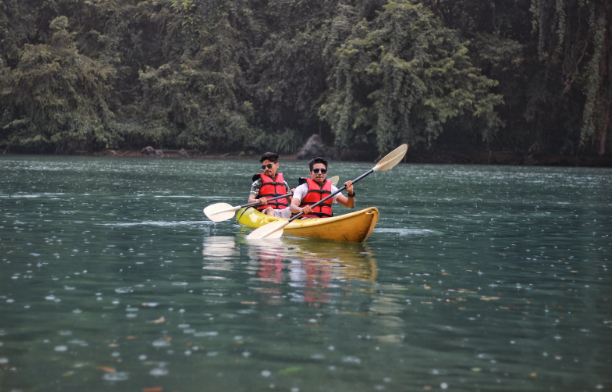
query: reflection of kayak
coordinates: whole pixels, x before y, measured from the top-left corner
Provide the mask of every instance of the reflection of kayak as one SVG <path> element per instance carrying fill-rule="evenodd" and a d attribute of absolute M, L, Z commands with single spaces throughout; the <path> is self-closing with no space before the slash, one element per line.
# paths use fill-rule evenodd
<path fill-rule="evenodd" d="M 295 238 L 281 238 L 281 246 L 275 249 L 284 248 L 289 259 L 314 260 L 319 264 L 324 266 L 331 267 L 332 275 L 337 278 L 368 280 L 374 282 L 377 276 L 377 266 L 373 252 L 367 243 L 341 242 L 313 241 Z M 269 247 L 270 244 L 265 244 Z"/>
<path fill-rule="evenodd" d="M 371 207 L 366 209 L 343 215 L 336 216 L 329 218 L 299 219 L 288 224 L 284 229 L 284 233 L 289 236 L 313 238 L 336 241 L 355 242 L 363 242 L 369 237 L 378 221 L 379 214 L 377 208 Z M 236 215 L 236 220 L 241 224 L 253 228 L 258 228 L 271 222 L 288 219 L 272 217 L 262 213 L 253 208 L 246 208 L 238 211 Z"/>
<path fill-rule="evenodd" d="M 319 241 L 301 238 L 283 237 L 275 241 L 262 243 L 257 241 L 246 242 L 249 246 L 249 256 L 260 263 L 288 262 L 294 266 L 298 264 L 307 265 L 312 268 L 323 270 L 333 278 L 342 279 L 355 279 L 375 282 L 378 271 L 374 255 L 367 243 Z M 277 273 L 282 274 L 282 266 Z"/>

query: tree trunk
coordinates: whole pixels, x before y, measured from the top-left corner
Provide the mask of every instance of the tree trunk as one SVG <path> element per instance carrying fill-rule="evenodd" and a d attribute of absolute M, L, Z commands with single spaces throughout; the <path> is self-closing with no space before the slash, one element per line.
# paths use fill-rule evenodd
<path fill-rule="evenodd" d="M 606 153 L 606 142 L 609 125 L 609 121 L 610 107 L 607 108 L 606 114 L 602 123 L 601 135 L 600 138 L 599 155 L 602 156 Z"/>

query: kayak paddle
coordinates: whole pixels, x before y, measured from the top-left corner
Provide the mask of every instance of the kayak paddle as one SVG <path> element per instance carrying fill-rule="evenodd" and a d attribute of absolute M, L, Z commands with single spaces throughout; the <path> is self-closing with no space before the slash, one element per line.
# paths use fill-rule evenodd
<path fill-rule="evenodd" d="M 213 204 L 204 208 L 203 212 L 211 221 L 215 222 L 219 222 L 227 220 L 234 217 L 236 211 L 242 208 L 255 206 L 261 204 L 258 200 L 255 202 L 238 206 L 232 206 L 227 203 L 219 203 Z M 288 196 L 292 196 L 292 193 L 288 193 L 288 194 L 268 199 L 266 201 L 270 201 L 288 197 Z M 339 180 L 339 176 L 335 176 L 330 179 L 333 185 L 337 184 Z"/>
<path fill-rule="evenodd" d="M 288 224 L 302 216 L 304 212 L 300 212 L 286 221 L 275 221 L 267 224 L 255 230 L 246 237 L 247 240 L 272 239 L 281 237 L 285 228 Z M 358 177 L 352 181 L 353 184 L 357 182 L 375 171 L 383 171 L 388 170 L 396 166 L 404 157 L 408 148 L 408 144 L 403 144 L 388 154 L 383 158 L 371 169 Z M 313 208 L 319 205 L 344 190 L 346 186 L 343 187 L 310 206 Z"/>

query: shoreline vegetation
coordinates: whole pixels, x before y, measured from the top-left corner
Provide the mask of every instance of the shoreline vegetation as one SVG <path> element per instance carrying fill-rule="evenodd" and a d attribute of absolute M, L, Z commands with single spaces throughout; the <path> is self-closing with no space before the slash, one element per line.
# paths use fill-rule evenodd
<path fill-rule="evenodd" d="M 478 152 L 462 152 L 446 150 L 438 150 L 431 152 L 413 152 L 409 150 L 402 162 L 416 164 L 460 164 L 493 165 L 540 166 L 598 167 L 612 167 L 612 157 L 595 155 L 578 157 L 559 154 L 534 154 L 527 156 L 522 156 L 517 153 L 502 151 Z M 4 156 L 43 155 L 124 158 L 160 159 L 235 159 L 258 160 L 261 154 L 246 154 L 241 152 L 209 153 L 196 150 L 155 150 L 163 152 L 159 156 L 143 154 L 141 150 L 119 149 L 115 150 L 106 149 L 98 152 L 76 151 L 71 154 L 23 154 L 6 152 Z M 354 159 L 334 159 L 333 155 L 330 160 L 335 162 L 350 161 L 373 162 L 372 154 L 362 151 L 354 151 L 351 155 Z M 292 161 L 299 160 L 297 154 L 281 154 L 281 159 L 285 161 Z"/>
<path fill-rule="evenodd" d="M 214 152 L 254 154 L 265 151 L 294 155 L 314 133 L 343 160 L 374 160 L 404 143 L 410 144 L 412 159 L 419 162 L 599 165 L 612 155 L 612 0 L 527 0 L 484 2 L 471 0 L 259 1 L 167 0 L 79 1 L 0 0 L 0 151 L 15 153 L 65 154 L 136 150 L 144 146 Z"/>

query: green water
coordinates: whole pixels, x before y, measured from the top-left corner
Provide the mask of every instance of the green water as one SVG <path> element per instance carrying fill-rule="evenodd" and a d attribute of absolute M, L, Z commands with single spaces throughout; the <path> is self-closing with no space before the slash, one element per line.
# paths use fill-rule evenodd
<path fill-rule="evenodd" d="M 612 170 L 606 169 L 485 166 L 399 165 L 391 171 L 374 173 L 356 185 L 357 208 L 378 206 L 382 218 L 366 244 L 348 244 L 289 238 L 263 245 L 249 243 L 243 238 L 250 232 L 231 221 L 214 224 L 203 217 L 202 208 L 215 202 L 245 203 L 257 161 L 112 159 L 8 156 L 0 158 L 0 392 L 9 391 L 383 391 L 612 391 L 612 279 L 608 268 L 612 257 Z M 329 173 L 347 181 L 370 169 L 373 164 L 332 162 Z M 281 162 L 281 169 L 292 185 L 298 176 L 306 174 L 306 162 Z M 348 211 L 338 204 L 336 213 Z"/>

